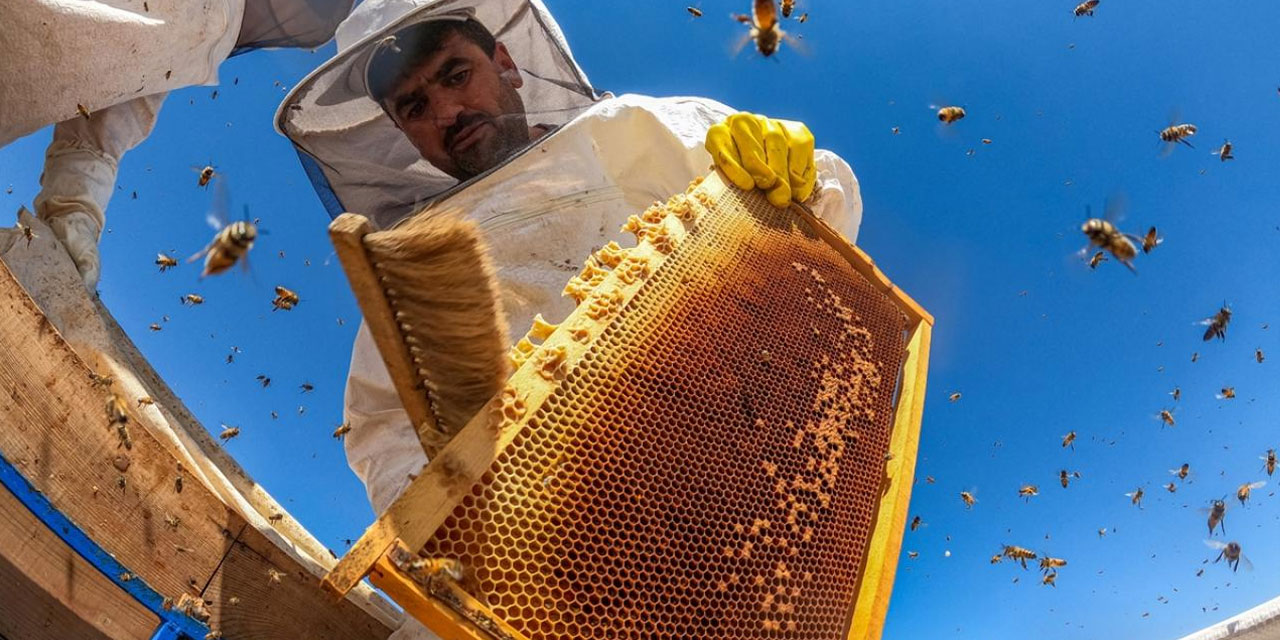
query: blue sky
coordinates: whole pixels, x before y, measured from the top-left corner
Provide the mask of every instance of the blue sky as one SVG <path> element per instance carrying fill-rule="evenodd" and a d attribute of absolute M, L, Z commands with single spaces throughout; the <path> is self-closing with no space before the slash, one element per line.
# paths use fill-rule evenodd
<path fill-rule="evenodd" d="M 810 22 L 788 25 L 810 52 L 804 57 L 786 47 L 773 60 L 728 51 L 743 29 L 727 15 L 748 10 L 749 2 L 702 1 L 702 19 L 690 19 L 679 2 L 549 2 L 580 62 L 598 87 L 620 93 L 706 96 L 745 110 L 805 121 L 819 143 L 849 160 L 862 183 L 865 211 L 859 244 L 937 319 L 913 510 L 928 526 L 907 534 L 885 638 L 1173 638 L 1280 594 L 1280 547 L 1274 545 L 1280 514 L 1273 483 L 1227 513 L 1227 530 L 1257 567 L 1250 573 L 1212 564 L 1201 506 L 1265 475 L 1259 455 L 1280 444 L 1280 355 L 1276 244 L 1280 238 L 1280 52 L 1273 45 L 1280 3 L 1102 2 L 1093 18 L 1072 19 L 1072 2 L 799 2 Z M 103 242 L 102 297 L 156 367 L 208 427 L 241 426 L 228 449 L 325 544 L 340 552 L 373 518 L 362 490 L 330 433 L 340 421 L 341 392 L 358 313 L 326 236 L 327 219 L 286 141 L 271 130 L 271 114 L 288 88 L 332 52 L 259 52 L 226 63 L 216 101 L 209 86 L 173 93 L 151 138 L 124 159 Z M 193 265 L 160 275 L 152 263 L 157 250 L 190 256 L 209 239 L 203 219 L 212 194 L 196 187 L 193 166 L 211 162 L 227 175 L 236 215 L 246 203 L 268 232 L 253 250 L 253 273 L 200 280 Z M 1137 278 L 1112 261 L 1091 272 L 1077 257 L 1085 208 L 1122 192 L 1130 205 L 1122 227 L 1138 233 L 1156 224 L 1167 242 L 1137 262 Z M 11 210 L 34 199 L 47 130 L 0 149 L 0 205 Z M 987 562 L 1007 542 L 1068 559 L 1055 588 L 1040 587 L 1036 572 Z M 1194 149 L 1179 148 L 1162 158 L 1156 133 L 1176 112 L 1199 127 Z M 1203 343 L 1195 324 L 1227 300 L 1236 312 L 1225 342 Z M 964 105 L 969 117 L 946 130 L 936 123 L 930 103 Z M 270 312 L 275 283 L 297 290 L 303 301 L 293 312 Z M 1181 462 L 1190 462 L 1194 475 L 1172 495 L 1161 488 Z M 1224 164 L 1209 153 L 1228 137 L 1238 159 Z M 1155 413 L 1176 405 L 1177 428 L 1162 429 Z M 1042 495 L 1026 503 L 1015 492 L 1023 483 L 1039 484 Z M 207 304 L 190 309 L 177 302 L 187 292 L 204 294 Z M 1063 468 L 1082 474 L 1066 491 L 1056 483 Z M 975 488 L 979 503 L 966 512 L 957 494 Z M 1142 486 L 1148 496 L 1139 510 L 1123 494 Z M 1059 438 L 1072 429 L 1080 434 L 1074 451 L 1062 449 Z M 1223 385 L 1237 388 L 1235 401 L 1214 398 Z M 1271 357 L 1255 363 L 1255 347 Z M 272 377 L 266 390 L 253 377 Z"/>

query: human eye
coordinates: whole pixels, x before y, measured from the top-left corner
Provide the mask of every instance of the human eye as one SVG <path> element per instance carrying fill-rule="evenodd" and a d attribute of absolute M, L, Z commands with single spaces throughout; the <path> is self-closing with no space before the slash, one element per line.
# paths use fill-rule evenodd
<path fill-rule="evenodd" d="M 425 111 L 426 103 L 424 99 L 418 98 L 411 101 L 403 110 L 403 117 L 407 120 L 415 120 L 421 117 Z"/>
<path fill-rule="evenodd" d="M 448 76 L 443 83 L 447 88 L 456 88 L 461 86 L 466 83 L 470 73 L 470 69 L 464 69 Z"/>

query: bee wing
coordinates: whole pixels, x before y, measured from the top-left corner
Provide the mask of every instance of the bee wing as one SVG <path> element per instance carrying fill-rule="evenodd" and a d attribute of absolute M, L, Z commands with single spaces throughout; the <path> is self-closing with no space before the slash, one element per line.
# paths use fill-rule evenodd
<path fill-rule="evenodd" d="M 210 209 L 206 215 L 206 222 L 214 229 L 219 231 L 228 224 L 228 214 L 230 203 L 230 199 L 229 190 L 224 179 L 215 183 L 214 194 Z"/>
<path fill-rule="evenodd" d="M 747 44 L 751 41 L 752 37 L 751 32 L 748 32 L 732 43 L 729 49 L 730 58 L 736 58 Z"/>
<path fill-rule="evenodd" d="M 187 258 L 186 262 L 191 263 L 196 261 L 203 257 L 213 248 L 214 244 L 212 241 L 210 244 L 205 247 L 195 254 Z"/>
<path fill-rule="evenodd" d="M 1242 552 L 1239 557 L 1247 571 L 1253 571 L 1254 569 L 1253 563 L 1248 559 Z"/>
<path fill-rule="evenodd" d="M 1104 203 L 1104 219 L 1114 224 L 1123 221 L 1126 215 L 1126 211 L 1128 207 L 1127 198 L 1123 193 L 1117 193 L 1108 197 Z"/>
<path fill-rule="evenodd" d="M 800 54 L 807 57 L 812 57 L 813 53 L 812 48 L 798 38 L 789 34 L 784 32 L 782 35 L 782 39 L 788 43 L 790 47 Z"/>
<path fill-rule="evenodd" d="M 1224 550 L 1228 547 L 1227 543 L 1222 542 L 1217 540 L 1207 539 L 1204 541 L 1207 546 L 1214 549 L 1220 550 Z"/>
<path fill-rule="evenodd" d="M 1247 485 L 1251 490 L 1260 488 L 1266 485 L 1266 480 L 1254 482 Z"/>

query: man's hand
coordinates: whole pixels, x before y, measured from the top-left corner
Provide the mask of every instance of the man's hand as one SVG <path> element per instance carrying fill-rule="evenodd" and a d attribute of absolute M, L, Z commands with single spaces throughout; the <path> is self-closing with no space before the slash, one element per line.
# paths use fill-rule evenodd
<path fill-rule="evenodd" d="M 706 135 L 705 148 L 711 155 L 716 166 L 738 187 L 745 190 L 756 188 L 765 190 L 768 201 L 777 208 L 786 207 L 792 200 L 803 202 L 812 195 L 816 180 L 816 170 L 814 162 L 814 137 L 803 123 L 768 118 L 754 114 L 740 112 L 711 127 Z"/>
<path fill-rule="evenodd" d="M 94 291 L 98 283 L 100 272 L 100 260 L 98 247 L 99 229 L 96 221 L 87 213 L 77 211 L 53 217 L 48 224 L 71 258 L 90 292 Z"/>

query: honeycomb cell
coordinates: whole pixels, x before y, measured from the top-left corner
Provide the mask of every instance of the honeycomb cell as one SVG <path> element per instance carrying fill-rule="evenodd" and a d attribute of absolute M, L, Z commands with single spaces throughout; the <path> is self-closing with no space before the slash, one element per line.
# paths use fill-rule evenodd
<path fill-rule="evenodd" d="M 622 284 L 642 283 L 629 300 L 618 290 L 600 291 L 592 262 L 575 281 L 587 316 L 607 325 L 572 320 L 560 329 L 587 349 L 582 358 L 551 375 L 555 388 L 545 402 L 516 411 L 505 390 L 496 410 L 505 420 L 524 421 L 523 430 L 423 548 L 423 556 L 451 558 L 473 569 L 493 613 L 530 638 L 553 640 L 587 639 L 834 640 L 845 638 L 879 498 L 908 321 L 898 307 L 791 213 L 730 189 L 714 197 L 697 188 L 629 220 L 627 229 L 661 250 L 654 238 L 676 223 L 657 214 L 698 221 L 668 255 L 631 274 L 637 261 L 614 242 L 596 252 L 594 262 L 612 269 Z M 541 364 L 547 350 L 523 351 Z"/>

